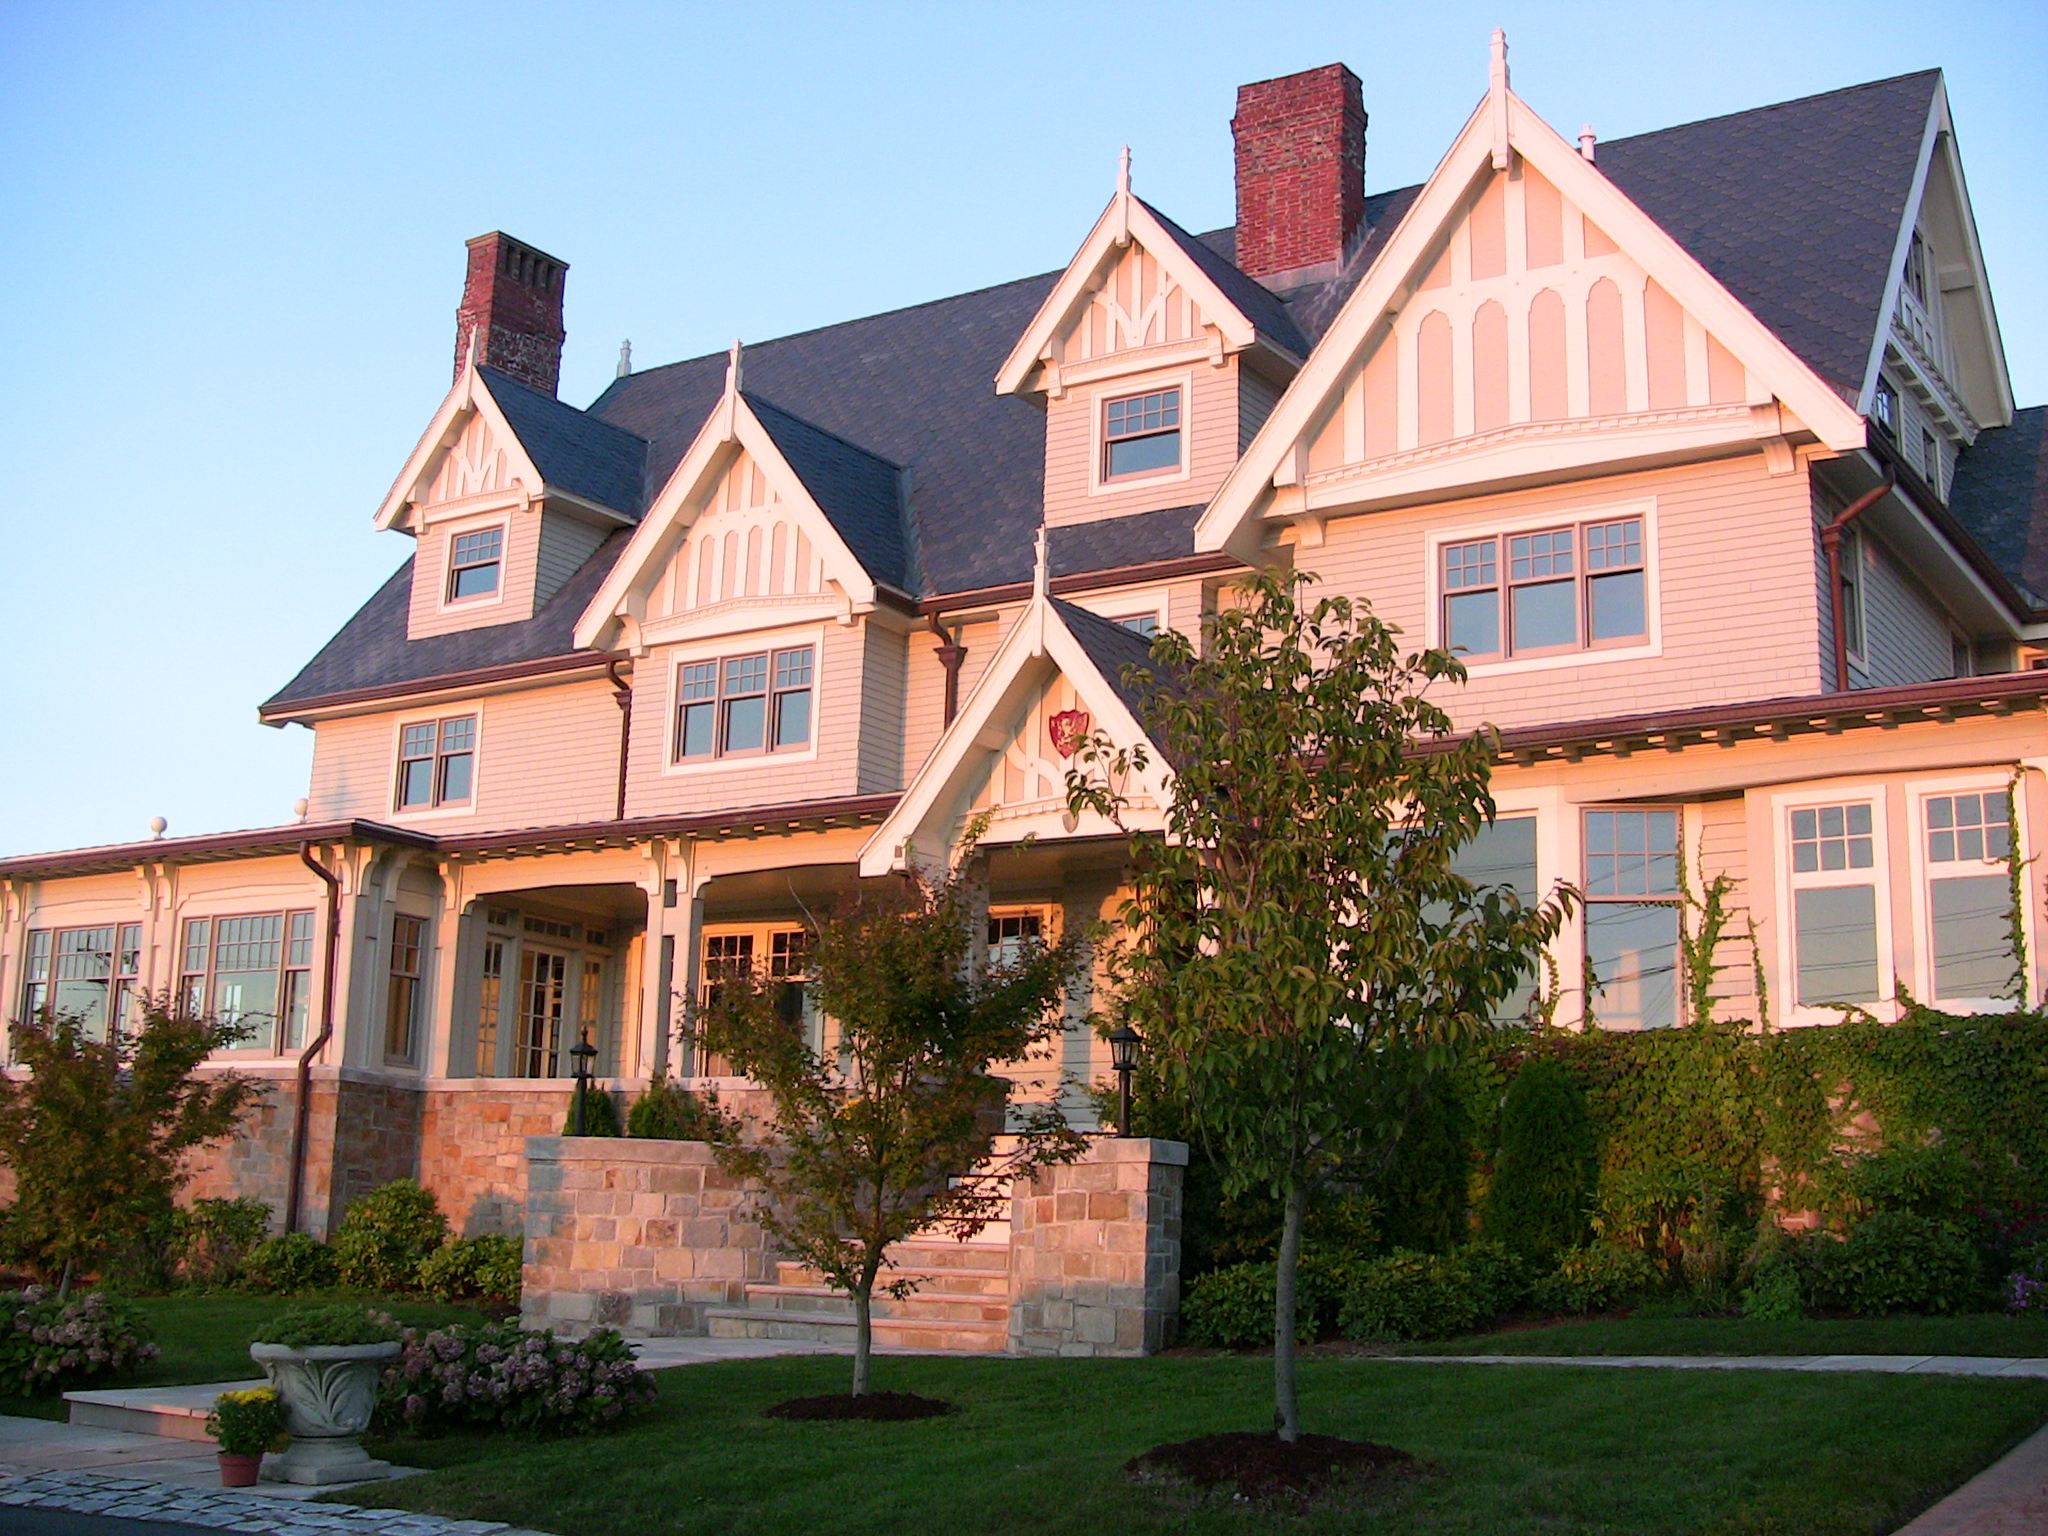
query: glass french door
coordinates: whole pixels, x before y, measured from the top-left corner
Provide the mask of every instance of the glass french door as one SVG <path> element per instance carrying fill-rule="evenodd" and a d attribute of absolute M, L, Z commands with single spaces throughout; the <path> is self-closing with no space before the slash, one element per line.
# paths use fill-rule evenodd
<path fill-rule="evenodd" d="M 548 1079 L 559 1075 L 559 1056 L 566 1003 L 570 957 L 564 953 L 525 946 L 521 950 L 519 1008 L 513 1076 Z"/>

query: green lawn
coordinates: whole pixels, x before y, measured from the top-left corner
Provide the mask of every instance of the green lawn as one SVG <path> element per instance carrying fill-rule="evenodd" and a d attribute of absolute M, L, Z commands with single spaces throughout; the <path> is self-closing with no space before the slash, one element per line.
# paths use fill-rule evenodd
<path fill-rule="evenodd" d="M 2048 1358 L 2048 1317 L 1986 1314 L 1949 1317 L 1908 1317 L 1814 1320 L 1772 1323 L 1736 1319 L 1682 1318 L 1597 1319 L 1471 1336 L 1451 1341 L 1397 1346 L 1399 1354 L 1630 1355 L 1746 1355 L 1881 1354 Z"/>
<path fill-rule="evenodd" d="M 92 1387 L 118 1388 L 255 1379 L 261 1375 L 247 1354 L 252 1333 L 267 1319 L 290 1308 L 351 1299 L 390 1313 L 402 1323 L 416 1325 L 481 1321 L 481 1315 L 472 1309 L 429 1301 L 398 1300 L 378 1293 L 337 1291 L 294 1297 L 258 1296 L 234 1293 L 180 1294 L 136 1299 L 135 1304 L 147 1318 L 161 1352 L 160 1359 L 135 1374 L 87 1383 Z M 34 1398 L 0 1397 L 0 1415 L 63 1419 L 67 1411 L 60 1394 Z"/>
<path fill-rule="evenodd" d="M 1269 1361 L 1223 1356 L 1116 1362 L 890 1358 L 877 1363 L 877 1387 L 951 1398 L 962 1413 L 898 1426 L 765 1420 L 761 1410 L 786 1397 L 844 1389 L 846 1362 L 815 1357 L 691 1366 L 662 1372 L 660 1405 L 631 1429 L 590 1440 L 538 1443 L 506 1436 L 382 1441 L 377 1453 L 437 1472 L 338 1498 L 534 1526 L 566 1536 L 831 1536 L 910 1531 L 1031 1536 L 1265 1531 L 1281 1521 L 1271 1512 L 1132 1486 L 1120 1474 L 1122 1462 L 1153 1445 L 1225 1429 L 1261 1428 L 1269 1410 Z M 1499 1536 L 1553 1532 L 1827 1536 L 1889 1532 L 2048 1420 L 2048 1382 L 1850 1375 L 1582 1371 L 1566 1367 L 1457 1366 L 1329 1356 L 1303 1362 L 1302 1397 L 1307 1429 L 1398 1444 L 1426 1460 L 1426 1475 L 1283 1521 L 1287 1531 Z"/>

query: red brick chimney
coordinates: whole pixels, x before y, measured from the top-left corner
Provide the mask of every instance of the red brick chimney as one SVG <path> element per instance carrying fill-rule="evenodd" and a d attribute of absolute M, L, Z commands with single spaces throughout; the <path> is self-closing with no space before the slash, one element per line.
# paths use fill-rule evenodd
<path fill-rule="evenodd" d="M 1233 127 L 1236 150 L 1236 265 L 1257 279 L 1340 260 L 1364 213 L 1365 114 L 1359 78 L 1339 63 L 1239 87 Z"/>
<path fill-rule="evenodd" d="M 468 359 L 474 334 L 477 361 L 497 368 L 552 396 L 557 391 L 563 340 L 563 290 L 567 264 L 497 231 L 469 240 L 466 281 L 457 316 L 454 368 L 457 377 Z"/>

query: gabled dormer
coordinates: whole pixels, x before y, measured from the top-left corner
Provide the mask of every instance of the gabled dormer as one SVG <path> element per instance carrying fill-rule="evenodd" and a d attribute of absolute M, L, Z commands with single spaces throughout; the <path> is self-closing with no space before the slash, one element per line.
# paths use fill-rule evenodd
<path fill-rule="evenodd" d="M 1873 340 L 1862 386 L 1861 407 L 1882 436 L 1933 491 L 1945 500 L 1957 453 L 1974 442 L 1979 429 L 2009 424 L 2014 407 L 2003 349 L 1942 83 L 1935 77 L 1911 190 L 1898 225 L 1884 308 L 1886 323 Z"/>
<path fill-rule="evenodd" d="M 1039 402 L 1047 412 L 1044 502 L 1046 524 L 1056 526 L 1201 503 L 1214 492 L 1309 350 L 1302 331 L 1281 300 L 1132 193 L 1127 152 L 1114 197 L 998 372 L 996 390 Z"/>
<path fill-rule="evenodd" d="M 1550 129 L 1508 87 L 1505 42 L 1496 34 L 1490 90 L 1318 343 L 1313 355 L 1201 519 L 1195 545 L 1251 559 L 1276 528 L 1293 523 L 1303 543 L 1318 543 L 1325 517 L 1758 451 L 1773 473 L 1790 473 L 1802 443 L 1844 452 L 1862 445 L 1865 428 L 1851 405 L 1598 168 L 1590 133 L 1575 148 Z"/>

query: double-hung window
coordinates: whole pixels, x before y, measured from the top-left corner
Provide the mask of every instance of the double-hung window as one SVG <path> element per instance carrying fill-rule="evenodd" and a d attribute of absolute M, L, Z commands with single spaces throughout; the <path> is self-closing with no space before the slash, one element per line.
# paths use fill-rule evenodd
<path fill-rule="evenodd" d="M 1679 812 L 1675 809 L 1586 810 L 1583 822 L 1585 881 L 1584 929 L 1590 1011 L 1602 1026 L 1625 1029 L 1663 1028 L 1678 1023 L 1679 949 Z"/>
<path fill-rule="evenodd" d="M 2012 848 L 2012 827 L 2003 790 L 1975 792 L 1928 795 L 1921 800 L 1925 856 L 1927 941 L 1932 973 L 1932 994 L 1936 999 L 1986 1001 L 2012 995 L 2016 979 L 2011 935 L 2013 896 L 2008 862 Z"/>
<path fill-rule="evenodd" d="M 408 1064 L 415 1062 L 425 983 L 426 921 L 418 916 L 394 914 L 389 955 L 387 1004 L 384 1054 L 387 1061 Z"/>
<path fill-rule="evenodd" d="M 1108 481 L 1178 470 L 1182 461 L 1182 392 L 1177 386 L 1105 401 L 1103 408 L 1102 439 L 1103 444 L 1102 479 Z"/>
<path fill-rule="evenodd" d="M 448 543 L 448 563 L 447 600 L 452 602 L 495 595 L 499 591 L 504 531 L 500 526 L 455 534 Z"/>
<path fill-rule="evenodd" d="M 31 930 L 24 958 L 23 1017 L 32 1017 L 44 1007 L 56 1014 L 77 1018 L 89 1038 L 104 1039 L 110 1026 L 117 1032 L 129 1025 L 140 972 L 141 928 L 137 923 L 80 928 Z"/>
<path fill-rule="evenodd" d="M 1878 878 L 1883 852 L 1877 804 L 1869 800 L 1848 799 L 1835 803 L 1794 806 L 1787 810 L 1786 833 L 1789 852 L 1794 1003 L 1802 1008 L 1878 1001 L 1884 983 Z"/>
<path fill-rule="evenodd" d="M 714 659 L 685 661 L 678 665 L 673 755 L 677 762 L 802 750 L 811 744 L 815 648 L 803 646 Z"/>
<path fill-rule="evenodd" d="M 467 805 L 472 801 L 477 725 L 477 717 L 472 714 L 404 724 L 401 733 L 395 800 L 398 810 L 420 810 Z"/>
<path fill-rule="evenodd" d="M 310 911 L 189 918 L 184 922 L 179 975 L 180 994 L 189 1011 L 209 1013 L 246 1031 L 240 1047 L 278 1054 L 296 1049 L 304 1042 L 310 999 L 315 914 Z"/>
<path fill-rule="evenodd" d="M 1441 634 L 1443 646 L 1472 660 L 1496 660 L 1639 643 L 1648 638 L 1647 573 L 1644 518 L 1636 516 L 1502 534 L 1440 546 Z"/>

